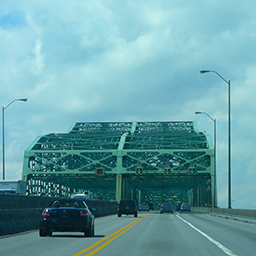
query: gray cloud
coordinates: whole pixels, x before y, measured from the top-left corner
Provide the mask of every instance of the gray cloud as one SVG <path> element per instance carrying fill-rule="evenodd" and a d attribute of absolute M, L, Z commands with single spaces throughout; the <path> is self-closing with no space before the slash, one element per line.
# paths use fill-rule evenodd
<path fill-rule="evenodd" d="M 199 75 L 199 69 L 211 69 L 220 72 L 227 80 L 231 79 L 232 93 L 232 168 L 234 208 L 256 207 L 252 196 L 255 192 L 255 179 L 252 173 L 255 161 L 253 157 L 255 137 L 253 128 L 256 123 L 254 115 L 255 109 L 255 53 L 256 33 L 255 4 L 251 1 L 242 2 L 198 1 L 191 3 L 183 1 L 171 3 L 167 1 L 114 1 L 65 1 L 1 1 L 0 20 L 0 55 L 1 104 L 5 106 L 15 98 L 29 98 L 27 103 L 17 102 L 6 111 L 7 178 L 18 179 L 17 175 L 21 172 L 23 152 L 36 137 L 53 132 L 66 132 L 75 121 L 134 121 L 197 120 L 199 130 L 206 131 L 213 137 L 213 124 L 207 117 L 195 116 L 194 111 L 205 111 L 218 120 L 218 174 L 219 202 L 222 207 L 227 207 L 227 85 L 214 74 Z"/>

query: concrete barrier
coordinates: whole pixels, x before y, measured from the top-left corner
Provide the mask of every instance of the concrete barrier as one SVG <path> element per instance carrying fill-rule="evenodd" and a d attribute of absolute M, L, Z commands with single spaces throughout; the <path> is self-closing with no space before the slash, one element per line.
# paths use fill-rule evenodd
<path fill-rule="evenodd" d="M 197 207 L 192 207 L 192 211 L 198 213 L 206 213 L 210 214 L 214 216 L 230 219 L 236 220 L 253 223 L 256 224 L 256 210 L 236 209 L 217 208 Z"/>
<path fill-rule="evenodd" d="M 9 209 L 5 210 L 0 210 L 0 236 L 5 235 L 17 233 L 29 230 L 37 229 L 39 226 L 39 219 L 42 212 L 41 209 L 19 209 L 21 210 L 13 209 Z"/>
<path fill-rule="evenodd" d="M 3 195 L 0 195 L 0 236 L 22 232 L 39 228 L 39 222 L 41 214 L 44 208 L 48 207 L 51 202 L 60 198 L 37 197 L 29 196 Z M 96 201 L 86 200 L 87 205 L 90 209 L 95 208 L 92 212 L 95 217 L 108 216 L 106 215 L 117 214 L 117 202 Z"/>
<path fill-rule="evenodd" d="M 199 213 L 210 213 L 212 208 L 208 207 L 192 207 L 191 210 L 192 212 Z"/>
<path fill-rule="evenodd" d="M 213 208 L 211 211 L 212 214 L 220 215 L 224 215 L 228 216 L 249 218 L 256 219 L 256 210 L 237 209 L 229 209 L 217 208 Z"/>

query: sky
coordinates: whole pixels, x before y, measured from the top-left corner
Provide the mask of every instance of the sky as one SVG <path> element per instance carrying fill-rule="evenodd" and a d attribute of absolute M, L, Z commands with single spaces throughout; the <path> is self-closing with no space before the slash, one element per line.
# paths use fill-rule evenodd
<path fill-rule="evenodd" d="M 52 133 L 65 133 L 76 122 L 185 121 L 195 121 L 199 130 L 204 131 L 213 138 L 214 122 L 205 115 L 195 115 L 195 111 L 205 112 L 217 122 L 217 177 L 218 205 L 222 208 L 227 208 L 228 152 L 228 84 L 214 73 L 199 74 L 202 69 L 217 71 L 231 86 L 231 167 L 232 191 L 231 198 L 232 208 L 256 209 L 256 170 L 256 158 L 254 154 L 256 143 L 255 127 L 256 123 L 255 109 L 256 105 L 256 3 L 252 0 L 239 1 L 201 0 L 190 1 L 152 0 L 71 0 L 40 1 L 36 0 L 0 0 L 0 105 L 5 108 L 13 99 L 28 98 L 27 102 L 16 101 L 4 110 L 5 122 L 5 144 L 6 180 L 14 180 L 21 179 L 24 152 L 37 137 Z"/>

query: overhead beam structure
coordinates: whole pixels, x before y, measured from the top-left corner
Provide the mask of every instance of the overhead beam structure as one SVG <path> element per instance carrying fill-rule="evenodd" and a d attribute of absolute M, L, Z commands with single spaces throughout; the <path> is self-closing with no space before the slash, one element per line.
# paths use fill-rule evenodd
<path fill-rule="evenodd" d="M 23 174 L 23 180 L 28 181 L 29 187 L 28 194 L 68 196 L 76 190 L 106 191 L 102 194 L 114 193 L 117 201 L 124 197 L 134 197 L 137 191 L 160 190 L 164 188 L 169 189 L 190 191 L 193 203 L 213 205 L 214 181 L 214 152 L 211 138 L 205 133 L 198 131 L 195 121 L 174 121 L 172 122 L 106 122 L 100 123 L 76 122 L 67 133 L 54 133 L 39 137 L 29 146 L 24 155 Z M 136 175 L 135 168 L 140 168 L 142 173 Z M 188 171 L 194 167 L 195 173 Z M 166 168 L 171 169 L 163 173 Z"/>

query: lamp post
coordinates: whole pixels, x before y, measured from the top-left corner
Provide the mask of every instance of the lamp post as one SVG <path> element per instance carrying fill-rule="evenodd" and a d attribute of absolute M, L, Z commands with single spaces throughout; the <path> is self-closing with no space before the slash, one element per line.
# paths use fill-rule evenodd
<path fill-rule="evenodd" d="M 26 99 L 14 99 L 13 101 L 9 103 L 6 107 L 2 106 L 2 156 L 3 160 L 2 158 L 3 168 L 3 180 L 5 180 L 5 146 L 4 131 L 4 110 L 8 108 L 13 102 L 17 101 L 21 101 L 25 102 L 28 100 Z"/>
<path fill-rule="evenodd" d="M 203 114 L 209 117 L 214 123 L 214 205 L 212 206 L 217 207 L 217 191 L 216 186 L 217 182 L 216 175 L 217 171 L 216 173 L 216 150 L 217 146 L 216 141 L 216 119 L 213 119 L 210 115 L 205 112 L 198 112 L 198 111 L 194 113 L 196 114 Z"/>
<path fill-rule="evenodd" d="M 230 100 L 231 102 L 230 87 L 230 80 L 227 80 L 221 76 L 218 72 L 211 70 L 201 70 L 200 73 L 203 74 L 211 72 L 214 73 L 219 76 L 222 80 L 228 84 L 228 208 L 231 209 L 231 120 L 230 111 L 231 105 Z"/>

